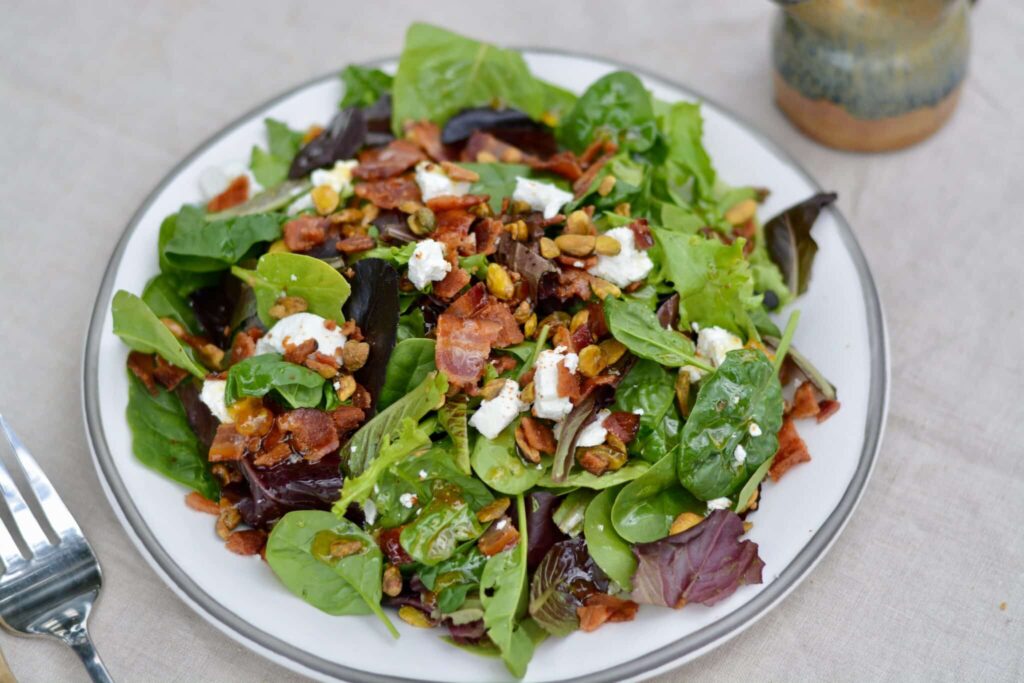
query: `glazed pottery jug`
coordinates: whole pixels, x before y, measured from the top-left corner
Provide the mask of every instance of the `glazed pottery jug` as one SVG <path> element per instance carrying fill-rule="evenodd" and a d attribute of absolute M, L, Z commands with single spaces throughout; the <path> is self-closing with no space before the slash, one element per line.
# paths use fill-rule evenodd
<path fill-rule="evenodd" d="M 969 0 L 774 0 L 782 9 L 773 34 L 773 56 L 775 97 L 779 107 L 806 134 L 827 145 L 848 150 L 879 151 L 907 146 L 929 136 L 944 124 L 955 108 L 967 69 L 969 46 Z"/>

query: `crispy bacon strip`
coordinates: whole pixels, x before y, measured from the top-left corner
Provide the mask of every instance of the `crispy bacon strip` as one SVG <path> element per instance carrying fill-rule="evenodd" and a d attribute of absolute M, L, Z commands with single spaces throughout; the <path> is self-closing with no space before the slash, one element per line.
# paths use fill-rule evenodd
<path fill-rule="evenodd" d="M 505 163 L 526 163 L 537 160 L 516 147 L 501 140 L 492 134 L 477 130 L 471 135 L 464 148 L 461 157 L 462 161 L 475 162 L 490 162 L 499 161 Z"/>
<path fill-rule="evenodd" d="M 207 209 L 210 213 L 214 213 L 219 212 L 243 203 L 249 199 L 250 183 L 247 175 L 240 175 L 232 180 L 226 189 L 208 202 Z"/>
<path fill-rule="evenodd" d="M 614 157 L 614 153 L 607 152 L 600 157 L 578 178 L 573 182 L 573 189 L 576 200 L 585 195 L 605 164 Z"/>
<path fill-rule="evenodd" d="M 636 248 L 640 250 L 646 250 L 650 248 L 654 245 L 654 240 L 647 219 L 642 218 L 634 221 L 628 225 L 634 235 L 634 240 Z"/>
<path fill-rule="evenodd" d="M 451 195 L 444 195 L 433 198 L 427 201 L 427 207 L 436 212 L 447 211 L 457 209 L 467 209 L 485 203 L 490 199 L 489 195 L 477 195 L 468 194 L 459 196 Z"/>
<path fill-rule="evenodd" d="M 131 351 L 128 356 L 127 363 L 128 368 L 145 386 L 150 394 L 155 396 L 157 392 L 153 374 L 155 367 L 153 354 L 147 354 L 137 351 Z"/>
<path fill-rule="evenodd" d="M 448 300 L 456 296 L 471 280 L 470 274 L 464 269 L 460 267 L 455 250 L 449 244 L 448 253 L 446 259 L 451 264 L 451 269 L 445 277 L 440 281 L 435 283 L 433 287 L 433 294 L 441 299 Z"/>
<path fill-rule="evenodd" d="M 769 473 L 773 481 L 778 481 L 789 469 L 798 464 L 810 461 L 811 457 L 804 442 L 797 432 L 794 421 L 788 416 L 784 418 L 783 424 L 778 436 L 779 440 L 779 448 L 773 458 L 772 464 L 769 469 Z"/>
<path fill-rule="evenodd" d="M 441 141 L 441 128 L 433 122 L 425 120 L 407 123 L 405 127 L 406 137 L 420 148 L 432 159 L 438 162 L 447 160 L 448 156 Z"/>
<path fill-rule="evenodd" d="M 635 617 L 639 608 L 638 603 L 602 593 L 596 593 L 589 596 L 585 601 L 584 605 L 577 608 L 577 614 L 579 618 L 581 630 L 588 632 L 593 631 L 606 623 L 632 621 Z"/>
<path fill-rule="evenodd" d="M 803 419 L 817 416 L 820 411 L 818 399 L 814 385 L 808 381 L 803 381 L 794 393 L 793 406 L 789 412 L 789 416 L 794 419 Z"/>
<path fill-rule="evenodd" d="M 566 178 L 570 181 L 576 181 L 584 172 L 579 161 L 572 151 L 561 151 L 544 160 L 529 158 L 527 161 L 531 168 L 535 170 L 551 172 Z"/>
<path fill-rule="evenodd" d="M 520 422 L 526 442 L 532 448 L 540 452 L 553 455 L 557 445 L 552 429 L 537 419 L 529 416 L 523 416 Z"/>
<path fill-rule="evenodd" d="M 242 459 L 245 453 L 247 437 L 241 434 L 235 429 L 235 425 L 230 423 L 219 424 L 208 454 L 208 461 L 213 462 L 237 461 Z"/>
<path fill-rule="evenodd" d="M 616 411 L 610 414 L 603 422 L 604 428 L 617 437 L 624 443 L 628 444 L 636 437 L 639 427 L 640 416 L 630 412 Z"/>
<path fill-rule="evenodd" d="M 327 219 L 312 215 L 304 215 L 286 222 L 282 229 L 284 241 L 290 252 L 305 252 L 325 242 Z"/>
<path fill-rule="evenodd" d="M 437 226 L 431 238 L 445 243 L 450 253 L 457 250 L 460 255 L 472 255 L 475 251 L 475 238 L 470 236 L 470 228 L 475 220 L 474 216 L 464 209 L 456 208 L 437 212 L 436 217 Z"/>
<path fill-rule="evenodd" d="M 395 209 L 405 202 L 421 202 L 422 198 L 419 188 L 413 179 L 407 176 L 401 176 L 381 180 L 365 182 L 356 184 L 354 190 L 355 195 L 362 199 L 368 200 L 380 208 L 387 209 Z"/>
<path fill-rule="evenodd" d="M 365 410 L 354 406 L 340 406 L 330 413 L 330 414 L 340 438 L 356 429 L 362 423 L 365 418 Z"/>
<path fill-rule="evenodd" d="M 475 385 L 483 373 L 491 348 L 508 346 L 523 341 L 523 336 L 508 306 L 488 295 L 484 283 L 478 283 L 455 301 L 438 319 L 435 359 L 437 367 L 448 375 L 449 381 L 457 387 Z"/>
<path fill-rule="evenodd" d="M 504 231 L 503 225 L 501 221 L 496 219 L 488 218 L 478 222 L 474 227 L 476 253 L 479 254 L 489 255 L 494 254 L 497 250 L 500 238 Z"/>
<path fill-rule="evenodd" d="M 362 180 L 380 180 L 396 176 L 404 172 L 418 163 L 427 159 L 421 148 L 409 140 L 399 139 L 391 142 L 386 146 L 365 150 L 359 154 L 359 164 L 353 171 L 354 176 Z"/>
<path fill-rule="evenodd" d="M 329 414 L 320 410 L 308 408 L 301 408 L 281 414 L 277 419 L 277 424 L 283 432 L 290 433 L 290 443 L 293 449 L 311 463 L 317 462 L 326 455 L 338 449 L 340 444 L 334 422 Z"/>

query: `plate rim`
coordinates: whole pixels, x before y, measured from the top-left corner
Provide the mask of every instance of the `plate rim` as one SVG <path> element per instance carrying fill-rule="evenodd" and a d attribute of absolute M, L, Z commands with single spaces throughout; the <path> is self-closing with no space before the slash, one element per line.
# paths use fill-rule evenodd
<path fill-rule="evenodd" d="M 189 164 L 210 147 L 267 108 L 311 86 L 337 77 L 338 69 L 304 81 L 260 103 L 211 134 L 167 172 L 132 215 L 111 253 L 89 318 L 82 362 L 82 406 L 85 432 L 100 485 L 119 522 L 145 560 L 172 591 L 203 618 L 240 644 L 291 670 L 322 679 L 332 678 L 361 683 L 430 683 L 425 679 L 412 679 L 355 669 L 311 654 L 249 624 L 196 585 L 167 552 L 152 533 L 130 499 L 111 456 L 99 412 L 98 358 L 100 338 L 116 275 L 123 254 L 143 215 L 167 186 Z M 837 207 L 827 208 L 837 222 L 840 237 L 856 268 L 865 305 L 871 368 L 864 443 L 857 467 L 839 503 L 795 558 L 752 600 L 718 620 L 656 650 L 593 674 L 557 679 L 557 683 L 610 682 L 645 678 L 693 659 L 738 635 L 764 616 L 798 586 L 827 553 L 842 532 L 864 494 L 879 453 L 888 414 L 890 387 L 889 337 L 880 296 L 865 255 L 849 223 Z M 576 51 L 542 47 L 512 47 L 525 54 L 580 58 L 625 70 L 669 85 L 692 98 L 709 104 L 744 129 L 818 191 L 824 189 L 796 158 L 743 116 L 697 90 L 651 70 L 618 60 Z M 398 61 L 397 55 L 359 62 L 365 68 Z"/>

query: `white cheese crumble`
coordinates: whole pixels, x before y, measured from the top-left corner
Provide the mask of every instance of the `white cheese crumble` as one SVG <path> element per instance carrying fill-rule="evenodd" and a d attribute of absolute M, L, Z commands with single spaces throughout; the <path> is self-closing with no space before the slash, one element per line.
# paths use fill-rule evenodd
<path fill-rule="evenodd" d="M 203 383 L 199 398 L 210 410 L 213 415 L 222 423 L 229 423 L 233 422 L 227 410 L 225 399 L 226 380 L 212 379 L 206 379 Z"/>
<path fill-rule="evenodd" d="M 371 499 L 369 499 L 362 504 L 362 509 L 364 514 L 365 522 L 369 525 L 373 524 L 377 515 L 377 508 L 375 502 Z"/>
<path fill-rule="evenodd" d="M 706 501 L 708 511 L 728 509 L 732 507 L 732 502 L 727 496 Z"/>
<path fill-rule="evenodd" d="M 298 345 L 309 339 L 317 340 L 317 352 L 332 356 L 345 345 L 347 339 L 338 326 L 328 330 L 326 319 L 313 313 L 301 312 L 282 318 L 256 344 L 256 354 L 275 353 L 284 353 L 285 340 L 291 345 Z"/>
<path fill-rule="evenodd" d="M 743 348 L 743 342 L 739 337 L 720 327 L 714 326 L 699 329 L 695 356 L 715 368 L 719 367 L 724 361 L 728 352 Z M 683 367 L 690 375 L 691 382 L 697 382 L 706 374 L 703 370 L 689 365 Z"/>
<path fill-rule="evenodd" d="M 352 179 L 352 171 L 358 164 L 358 160 L 338 160 L 331 169 L 318 169 L 313 171 L 309 177 L 313 188 L 323 185 L 329 186 L 343 199 L 351 195 L 353 190 Z M 287 210 L 289 214 L 294 215 L 302 211 L 314 208 L 311 193 L 307 192 L 292 203 Z"/>
<path fill-rule="evenodd" d="M 451 270 L 452 264 L 445 259 L 446 246 L 442 243 L 432 239 L 427 239 L 418 243 L 410 259 L 408 266 L 408 278 L 416 288 L 421 291 L 430 283 L 443 280 Z"/>
<path fill-rule="evenodd" d="M 520 389 L 518 383 L 513 380 L 506 380 L 498 394 L 492 399 L 484 400 L 470 419 L 469 424 L 475 428 L 481 434 L 489 439 L 494 439 L 523 411 L 530 406 L 520 400 Z"/>
<path fill-rule="evenodd" d="M 542 211 L 545 219 L 549 219 L 555 216 L 565 204 L 573 200 L 573 195 L 553 185 L 522 177 L 517 176 L 515 189 L 512 198 L 517 201 L 521 201 L 529 205 L 534 211 Z"/>
<path fill-rule="evenodd" d="M 602 278 L 620 287 L 625 287 L 634 282 L 641 280 L 647 276 L 653 268 L 653 262 L 645 251 L 636 249 L 635 236 L 632 230 L 627 227 L 619 227 L 607 231 L 604 235 L 615 239 L 621 246 L 620 252 L 614 256 L 598 255 L 596 264 L 588 270 L 591 274 Z"/>
<path fill-rule="evenodd" d="M 560 346 L 553 350 L 545 350 L 540 353 L 536 361 L 534 381 L 535 387 L 535 398 L 533 408 L 533 412 L 536 417 L 560 421 L 571 412 L 573 406 L 569 398 L 561 396 L 558 392 L 558 365 L 562 364 L 571 373 L 575 373 L 578 365 L 578 356 L 574 353 L 566 353 L 566 347 Z"/>
<path fill-rule="evenodd" d="M 420 189 L 424 201 L 443 196 L 461 196 L 468 193 L 471 183 L 464 181 L 453 181 L 440 165 L 427 161 L 422 161 L 415 167 L 415 180 Z"/>
<path fill-rule="evenodd" d="M 751 436 L 756 437 L 760 436 L 763 433 L 760 427 L 757 423 L 752 422 L 748 427 L 748 432 Z"/>
<path fill-rule="evenodd" d="M 597 414 L 594 420 L 584 427 L 579 434 L 576 445 L 578 447 L 591 447 L 603 444 L 606 441 L 608 430 L 602 425 L 606 418 L 611 414 L 609 410 L 601 410 Z"/>
<path fill-rule="evenodd" d="M 416 494 L 406 492 L 400 495 L 399 500 L 402 506 L 410 509 L 416 505 L 418 501 Z"/>
<path fill-rule="evenodd" d="M 208 201 L 225 191 L 233 180 L 242 175 L 247 176 L 249 183 L 249 194 L 250 198 L 264 188 L 259 184 L 249 168 L 241 162 L 231 162 L 220 167 L 209 167 L 202 172 L 198 181 L 203 198 Z"/>
<path fill-rule="evenodd" d="M 737 465 L 743 465 L 745 462 L 747 457 L 747 453 L 744 447 L 740 444 L 738 444 L 735 449 L 734 454 L 734 459 Z"/>

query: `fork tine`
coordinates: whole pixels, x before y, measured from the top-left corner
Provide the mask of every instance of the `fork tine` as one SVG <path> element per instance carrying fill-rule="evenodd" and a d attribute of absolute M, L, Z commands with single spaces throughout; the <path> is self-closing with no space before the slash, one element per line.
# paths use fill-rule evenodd
<path fill-rule="evenodd" d="M 14 520 L 15 525 L 33 554 L 37 554 L 52 546 L 17 488 L 14 481 L 6 467 L 0 461 L 0 489 Z M 27 455 L 27 451 L 0 414 L 0 423 L 12 447 L 20 458 L 22 453 Z"/>
<path fill-rule="evenodd" d="M 20 564 L 25 562 L 25 559 L 18 548 L 15 541 L 6 527 L 0 522 L 0 557 L 6 570 L 10 570 Z"/>
<path fill-rule="evenodd" d="M 82 532 L 72 515 L 36 461 L 0 413 L 0 424 L 17 456 L 20 465 L 38 501 L 49 524 L 56 534 L 62 538 L 69 536 L 81 536 Z"/>

